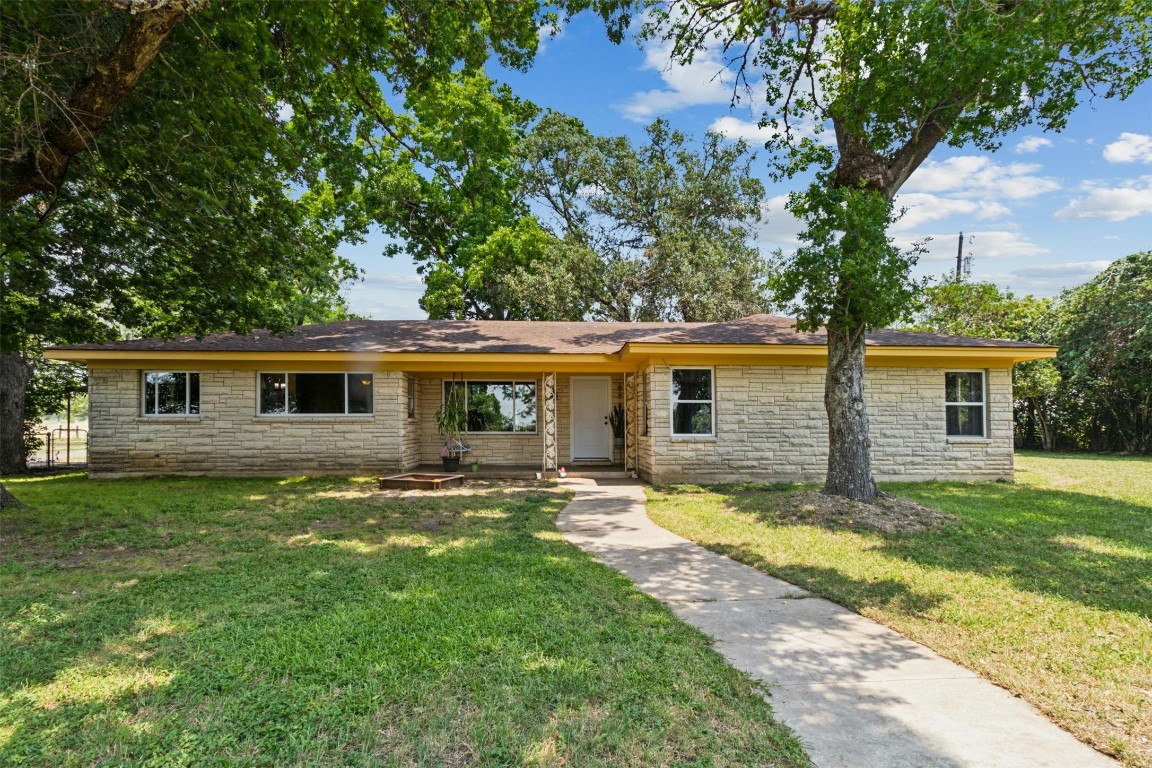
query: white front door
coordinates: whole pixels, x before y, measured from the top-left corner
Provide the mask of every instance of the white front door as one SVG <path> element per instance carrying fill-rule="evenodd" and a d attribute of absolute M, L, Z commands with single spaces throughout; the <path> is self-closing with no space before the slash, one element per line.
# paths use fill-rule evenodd
<path fill-rule="evenodd" d="M 612 432 L 608 419 L 611 408 L 610 378 L 594 378 L 574 377 L 570 379 L 571 385 L 571 402 L 572 456 L 573 460 L 584 459 L 612 459 Z"/>

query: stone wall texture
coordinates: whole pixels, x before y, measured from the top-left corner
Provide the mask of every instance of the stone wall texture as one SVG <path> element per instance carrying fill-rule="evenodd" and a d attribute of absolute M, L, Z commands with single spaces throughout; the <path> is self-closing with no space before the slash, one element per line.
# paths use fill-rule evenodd
<path fill-rule="evenodd" d="M 375 474 L 439 463 L 440 441 L 433 416 L 441 401 L 443 376 L 374 371 L 374 415 L 264 417 L 256 414 L 256 372 L 249 370 L 201 370 L 201 415 L 190 417 L 141 417 L 140 370 L 96 367 L 90 370 L 89 467 L 91 475 L 154 474 L 282 475 L 305 473 Z M 828 430 L 823 407 L 824 368 L 792 366 L 719 366 L 715 368 L 716 436 L 680 439 L 670 435 L 670 367 L 650 366 L 643 377 L 648 429 L 640 429 L 638 452 L 641 476 L 653 482 L 818 481 L 824 477 Z M 1011 381 L 1008 369 L 988 370 L 989 436 L 979 440 L 947 439 L 944 424 L 944 368 L 879 368 L 867 370 L 866 390 L 872 435 L 874 470 L 878 480 L 1011 479 L 1013 470 Z M 543 451 L 542 431 L 532 434 L 465 435 L 474 457 L 484 464 L 540 465 Z M 557 444 L 560 464 L 571 464 L 570 375 L 557 375 Z M 622 401 L 623 376 L 612 376 L 613 403 Z M 415 384 L 415 415 L 408 417 L 408 379 Z M 485 374 L 487 380 L 532 380 L 533 376 Z"/>
<path fill-rule="evenodd" d="M 201 415 L 188 417 L 146 417 L 141 415 L 141 370 L 96 368 L 89 371 L 89 472 L 94 476 L 141 474 L 289 475 L 302 473 L 373 474 L 401 469 L 406 395 L 401 372 L 375 372 L 373 381 L 374 415 L 354 416 L 257 416 L 255 370 L 200 370 Z"/>
<path fill-rule="evenodd" d="M 822 481 L 827 466 L 827 421 L 823 405 L 824 367 L 774 366 L 719 366 L 715 368 L 716 436 L 679 438 L 670 436 L 671 368 L 664 366 L 649 367 L 650 435 L 641 442 L 640 461 L 641 475 L 656 484 L 673 482 Z M 986 439 L 948 439 L 945 428 L 944 368 L 910 368 L 878 367 L 867 369 L 865 389 L 873 448 L 873 471 L 878 481 L 915 480 L 980 480 L 1011 479 L 1013 470 L 1011 373 L 1005 369 L 987 370 L 989 429 Z"/>

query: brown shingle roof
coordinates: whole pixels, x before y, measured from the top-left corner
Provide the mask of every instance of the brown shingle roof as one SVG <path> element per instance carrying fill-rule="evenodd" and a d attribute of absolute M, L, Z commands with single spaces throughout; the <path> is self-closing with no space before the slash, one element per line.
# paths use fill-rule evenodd
<path fill-rule="evenodd" d="M 627 342 L 670 344 L 714 344 L 822 345 L 826 343 L 825 332 L 802 333 L 795 330 L 793 319 L 768 315 L 756 315 L 732 321 L 717 323 L 634 323 L 594 322 L 396 320 L 390 321 L 361 320 L 303 326 L 291 335 L 277 336 L 263 330 L 244 335 L 214 334 L 198 339 L 190 335 L 171 339 L 143 339 L 70 346 L 59 349 L 154 352 L 199 351 L 238 352 L 366 352 L 389 353 L 420 352 L 462 353 L 567 353 L 608 354 L 618 352 Z M 1031 343 L 949 336 L 885 329 L 867 334 L 869 346 L 933 346 L 1038 347 Z"/>
<path fill-rule="evenodd" d="M 693 328 L 677 329 L 643 341 L 647 343 L 688 344 L 756 344 L 823 345 L 827 344 L 827 333 L 822 329 L 815 332 L 800 332 L 795 329 L 795 319 L 763 314 L 759 314 L 732 321 L 708 324 Z M 894 329 L 881 329 L 866 333 L 866 345 L 871 346 L 911 346 L 1020 347 L 1024 348 L 1045 346 L 1026 342 L 934 334 Z"/>
<path fill-rule="evenodd" d="M 212 334 L 197 340 L 193 335 L 169 339 L 141 339 L 99 344 L 77 345 L 63 349 L 143 351 L 298 352 L 320 352 L 567 353 L 609 354 L 617 352 L 626 342 L 676 329 L 688 330 L 706 325 L 702 323 L 639 323 L 446 320 L 358 320 L 303 326 L 288 336 L 275 336 L 266 331 L 256 331 L 248 335 Z"/>

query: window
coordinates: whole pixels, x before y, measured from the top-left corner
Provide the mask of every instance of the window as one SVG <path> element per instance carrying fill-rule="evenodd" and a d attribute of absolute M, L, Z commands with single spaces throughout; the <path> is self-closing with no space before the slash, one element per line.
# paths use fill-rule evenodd
<path fill-rule="evenodd" d="M 292 415 L 303 414 L 323 415 L 372 414 L 372 373 L 259 373 L 259 413 L 263 415 Z"/>
<path fill-rule="evenodd" d="M 410 420 L 416 418 L 417 379 L 411 376 L 407 378 L 407 416 Z"/>
<path fill-rule="evenodd" d="M 945 372 L 946 426 L 947 437 L 985 437 L 985 393 L 984 372 L 980 371 Z"/>
<path fill-rule="evenodd" d="M 143 372 L 143 414 L 149 416 L 175 416 L 198 415 L 200 411 L 200 373 L 184 372 Z"/>
<path fill-rule="evenodd" d="M 452 387 L 464 387 L 464 392 L 467 415 L 465 431 L 470 433 L 503 432 L 535 433 L 537 428 L 536 382 L 496 381 L 476 381 L 456 382 L 446 381 L 444 395 L 447 399 Z"/>
<path fill-rule="evenodd" d="M 671 410 L 672 434 L 676 436 L 710 436 L 714 434 L 713 389 L 713 370 L 709 368 L 672 368 Z"/>

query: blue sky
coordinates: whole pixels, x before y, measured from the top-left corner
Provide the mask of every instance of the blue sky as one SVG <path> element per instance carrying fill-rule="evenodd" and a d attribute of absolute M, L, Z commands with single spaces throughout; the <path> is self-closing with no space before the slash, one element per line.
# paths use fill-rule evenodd
<path fill-rule="evenodd" d="M 997 153 L 939 147 L 905 186 L 897 202 L 908 211 L 891 233 L 901 245 L 932 237 L 917 271 L 935 276 L 954 268 L 958 232 L 966 233 L 965 253 L 972 256 L 972 279 L 992 281 L 1019 294 L 1051 296 L 1091 278 L 1113 260 L 1152 247 L 1152 81 L 1124 102 L 1102 100 L 1080 107 L 1061 134 L 1044 133 L 1034 126 L 1007 137 Z M 643 139 L 643 127 L 657 117 L 667 118 L 672 126 L 700 138 L 709 128 L 746 139 L 757 148 L 757 113 L 745 107 L 730 108 L 730 89 L 715 77 L 720 66 L 706 55 L 690 67 L 669 67 L 666 51 L 654 46 L 644 50 L 631 41 L 614 47 L 596 18 L 586 14 L 573 20 L 556 38 L 545 38 L 531 71 L 489 73 L 509 83 L 520 97 L 580 118 L 592 132 Z M 417 302 L 424 289 L 411 260 L 381 256 L 385 238 L 376 233 L 365 242 L 343 250 L 364 272 L 364 280 L 346 291 L 351 311 L 376 319 L 425 318 Z M 798 224 L 782 209 L 787 193 L 801 187 L 801 182 L 773 183 L 767 177 L 766 151 L 759 148 L 757 167 L 768 189 L 764 216 L 757 235 L 763 252 L 795 247 Z"/>

